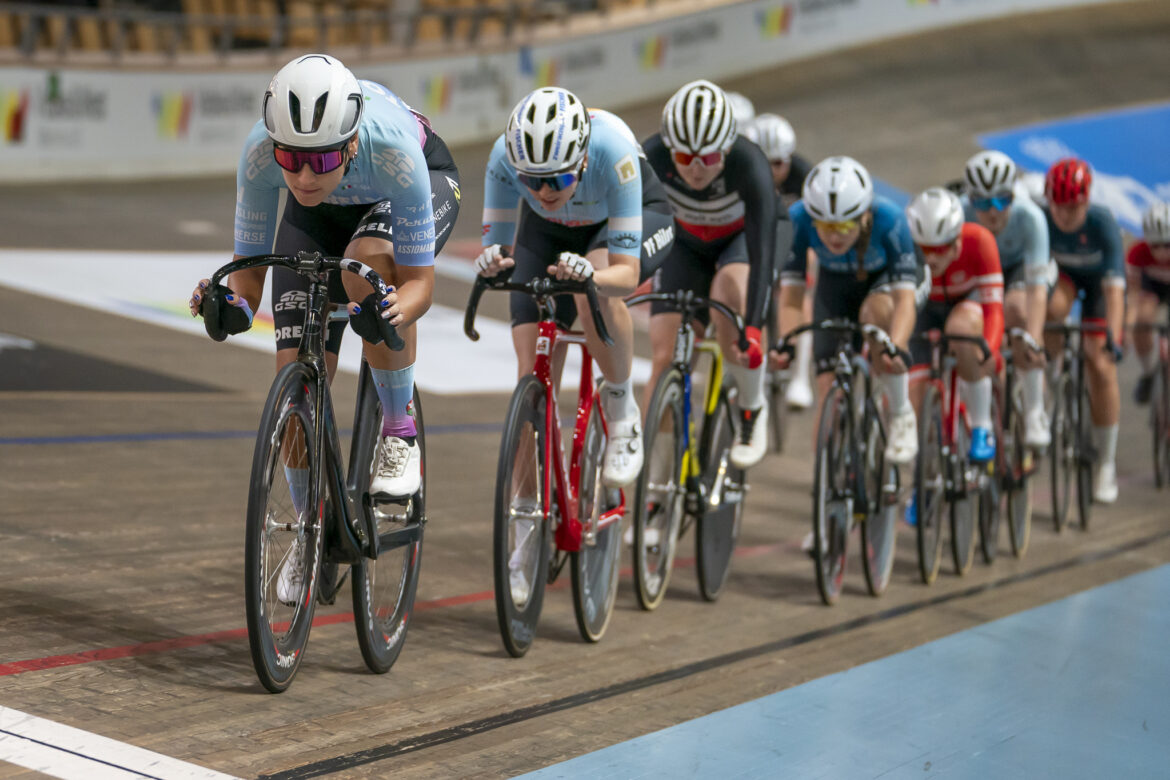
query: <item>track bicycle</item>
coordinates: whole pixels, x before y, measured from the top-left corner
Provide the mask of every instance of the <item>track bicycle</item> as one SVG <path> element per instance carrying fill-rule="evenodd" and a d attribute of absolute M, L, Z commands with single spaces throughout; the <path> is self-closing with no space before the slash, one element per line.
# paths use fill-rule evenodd
<path fill-rule="evenodd" d="M 1009 530 L 1009 540 L 1014 557 L 1023 558 L 1030 540 L 1032 505 L 1032 491 L 1031 478 L 1035 471 L 1036 455 L 1026 443 L 1026 419 L 1022 380 L 1011 344 L 1018 340 L 1023 343 L 1023 348 L 1037 355 L 1044 351 L 1025 329 L 1013 328 L 1009 330 L 1007 344 L 1001 352 L 1006 363 L 1002 380 L 997 376 L 993 379 L 995 412 L 997 449 L 997 469 L 999 476 L 999 488 L 1004 500 Z M 985 561 L 990 564 L 997 555 L 998 524 L 992 529 L 981 523 L 981 546 Z M 987 513 L 980 513 L 983 519 Z"/>
<path fill-rule="evenodd" d="M 1092 422 L 1083 348 L 1085 334 L 1104 335 L 1107 350 L 1115 350 L 1112 334 L 1108 327 L 1100 323 L 1078 322 L 1047 323 L 1043 329 L 1049 333 L 1059 333 L 1063 338 L 1058 374 L 1050 378 L 1052 410 L 1051 419 L 1050 480 L 1052 496 L 1052 514 L 1055 530 L 1060 533 L 1067 523 L 1074 483 L 1080 529 L 1088 530 L 1091 512 L 1093 470 L 1097 457 L 1092 435 Z"/>
<path fill-rule="evenodd" d="M 844 319 L 832 319 L 796 327 L 774 349 L 791 355 L 797 336 L 808 331 L 829 331 L 838 338 L 833 382 L 825 398 L 817 428 L 813 497 L 813 553 L 818 590 L 825 605 L 833 605 L 840 595 L 845 571 L 848 540 L 853 527 L 860 526 L 864 575 L 870 595 L 877 596 L 884 592 L 890 580 L 895 552 L 901 475 L 896 465 L 885 463 L 886 430 L 879 397 L 875 395 L 869 360 L 855 342 L 860 337 L 875 340 L 886 354 L 896 356 L 899 350 L 881 328 Z"/>
<path fill-rule="evenodd" d="M 525 283 L 509 282 L 510 271 L 491 278 L 477 277 L 465 312 L 464 331 L 473 342 L 480 338 L 474 327 L 479 300 L 486 290 L 522 292 L 535 298 L 540 315 L 534 371 L 520 379 L 509 404 L 500 446 L 493 521 L 493 571 L 498 624 L 506 650 L 514 657 L 524 656 L 534 640 L 547 584 L 553 583 L 567 562 L 571 569 L 574 613 L 581 637 L 591 643 L 601 639 L 610 621 L 617 593 L 624 501 L 623 491 L 604 487 L 601 479 L 607 431 L 599 389 L 593 378 L 593 364 L 582 332 L 561 330 L 554 321 L 554 296 L 572 293 L 585 295 L 597 333 L 605 344 L 612 343 L 600 310 L 595 283 L 537 277 Z M 557 381 L 553 366 L 570 344 L 580 345 L 582 363 L 571 454 L 566 467 L 557 402 Z"/>
<path fill-rule="evenodd" d="M 952 557 L 957 575 L 966 575 L 972 563 L 977 527 L 998 528 L 999 488 L 995 475 L 995 460 L 977 464 L 969 460 L 970 426 L 958 389 L 957 359 L 947 348 L 954 343 L 972 343 L 981 350 L 981 362 L 990 359 L 991 350 L 983 337 L 951 334 L 932 329 L 925 334 L 932 351 L 929 375 L 918 415 L 919 450 L 915 470 L 915 505 L 919 568 L 922 581 L 928 585 L 936 579 L 941 563 L 943 512 L 949 515 Z M 993 422 L 998 415 L 993 406 Z"/>
<path fill-rule="evenodd" d="M 783 451 L 784 439 L 788 426 L 788 407 L 787 394 L 794 368 L 791 366 L 777 370 L 767 369 L 765 376 L 765 397 L 769 410 L 769 440 L 773 452 L 779 453 Z M 767 322 L 768 342 L 774 344 L 780 342 L 782 335 L 779 330 L 779 319 L 778 306 L 772 305 L 769 311 Z"/>
<path fill-rule="evenodd" d="M 1150 398 L 1150 421 L 1152 437 L 1152 447 L 1155 485 L 1159 489 L 1170 484 L 1170 324 L 1151 324 L 1139 323 L 1134 326 L 1135 331 L 1139 329 L 1155 330 L 1156 338 L 1154 347 L 1157 351 L 1158 363 L 1154 375 L 1154 383 Z"/>
<path fill-rule="evenodd" d="M 316 603 L 331 604 L 351 571 L 355 627 L 364 661 L 375 674 L 388 672 L 402 650 L 411 616 L 418 580 L 425 515 L 425 443 L 422 412 L 416 387 L 413 405 L 423 459 L 424 484 L 415 495 L 392 502 L 373 502 L 368 491 L 375 470 L 383 416 L 368 365 L 362 361 L 347 472 L 344 468 L 324 355 L 328 320 L 348 320 L 345 309 L 329 312 L 328 278 L 332 272 L 353 272 L 369 282 L 380 299 L 387 287 L 376 271 L 355 260 L 299 251 L 295 256 L 261 255 L 236 260 L 215 271 L 202 306 L 207 332 L 222 341 L 216 298 L 220 281 L 234 271 L 265 266 L 285 266 L 310 280 L 298 357 L 278 372 L 264 406 L 253 457 L 246 522 L 245 585 L 248 636 L 253 665 L 263 686 L 274 693 L 288 688 L 304 658 Z M 283 567 L 295 565 L 299 555 L 305 572 L 295 595 L 277 593 Z M 392 325 L 378 317 L 382 337 L 391 349 L 402 350 L 404 343 Z M 292 488 L 297 470 L 307 470 L 304 487 Z M 341 565 L 350 569 L 338 576 Z"/>
<path fill-rule="evenodd" d="M 637 482 L 634 509 L 634 568 L 637 598 L 642 609 L 653 610 L 662 602 L 667 589 L 679 538 L 694 523 L 699 590 L 704 600 L 715 601 L 726 582 L 743 514 L 743 500 L 746 492 L 745 473 L 730 464 L 729 453 L 736 440 L 740 424 L 733 403 L 737 389 L 724 373 L 722 352 L 716 341 L 696 340 L 692 324 L 702 312 L 712 308 L 734 324 L 742 340 L 746 338 L 742 317 L 721 302 L 699 297 L 688 289 L 670 293 L 647 293 L 627 299 L 628 306 L 657 301 L 682 316 L 676 335 L 672 364 L 658 379 L 645 417 L 645 464 Z M 692 375 L 695 351 L 710 356 L 699 430 L 692 407 L 693 388 Z"/>

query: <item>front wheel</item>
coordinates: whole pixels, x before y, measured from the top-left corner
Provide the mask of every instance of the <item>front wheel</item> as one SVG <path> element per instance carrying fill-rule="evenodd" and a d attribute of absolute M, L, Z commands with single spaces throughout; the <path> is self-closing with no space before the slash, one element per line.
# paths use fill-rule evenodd
<path fill-rule="evenodd" d="M 980 467 L 979 474 L 980 493 L 978 522 L 980 546 L 984 562 L 990 565 L 997 558 L 1001 520 L 1001 502 L 1000 475 L 997 465 L 1003 452 L 1004 440 L 1000 404 L 997 396 L 992 397 L 992 416 L 996 450 L 995 458 L 985 464 L 975 464 Z"/>
<path fill-rule="evenodd" d="M 1003 439 L 1000 444 L 1002 456 L 1000 460 L 1001 465 L 1011 549 L 1015 558 L 1023 558 L 1030 540 L 1032 501 L 1031 475 L 1033 468 L 1033 453 L 1026 443 L 1026 423 L 1020 384 L 1010 381 L 1009 399 L 1005 409 L 1007 415 Z"/>
<path fill-rule="evenodd" d="M 861 528 L 862 558 L 867 587 L 871 595 L 878 596 L 884 592 L 890 580 L 896 549 L 900 487 L 900 473 L 897 465 L 885 461 L 886 438 L 874 399 L 867 400 L 865 465 L 866 515 Z"/>
<path fill-rule="evenodd" d="M 1052 516 L 1055 532 L 1062 532 L 1066 524 L 1069 510 L 1076 454 L 1076 437 L 1074 425 L 1075 414 L 1070 412 L 1072 388 L 1071 381 L 1067 376 L 1062 376 L 1058 380 L 1053 397 L 1053 411 L 1051 423 L 1050 470 L 1050 482 L 1052 505 Z"/>
<path fill-rule="evenodd" d="M 699 510 L 695 535 L 699 588 L 704 600 L 711 601 L 717 599 L 726 582 L 742 518 L 745 489 L 745 472 L 731 465 L 729 454 L 738 434 L 739 422 L 732 402 L 730 385 L 723 384 L 714 412 L 704 421 L 700 451 L 704 499 Z"/>
<path fill-rule="evenodd" d="M 847 545 L 853 517 L 852 472 L 853 468 L 849 429 L 851 409 L 848 395 L 839 386 L 834 386 L 825 400 L 818 428 L 813 494 L 813 523 L 815 571 L 818 590 L 824 603 L 829 606 L 836 602 L 841 592 L 845 570 Z"/>
<path fill-rule="evenodd" d="M 245 555 L 245 589 L 248 636 L 253 665 L 263 686 L 274 694 L 289 687 L 304 657 L 316 603 L 316 590 L 324 543 L 322 507 L 326 502 L 318 500 L 322 487 L 313 477 L 322 471 L 315 440 L 316 378 L 311 368 L 295 361 L 284 367 L 276 378 L 266 402 L 254 452 L 246 524 Z"/>
<path fill-rule="evenodd" d="M 978 472 L 979 465 L 968 462 L 968 453 L 970 445 L 970 434 L 965 422 L 961 418 L 955 423 L 956 435 L 952 447 L 950 463 L 953 497 L 950 505 L 951 537 L 952 557 L 957 575 L 962 576 L 969 571 L 973 561 L 980 499 Z"/>
<path fill-rule="evenodd" d="M 947 503 L 945 478 L 946 472 L 942 443 L 943 427 L 941 413 L 941 401 L 937 383 L 931 382 L 926 389 L 919 416 L 919 449 L 915 470 L 915 490 L 911 515 L 916 527 L 919 569 L 922 580 L 926 585 L 934 582 L 940 569 L 942 557 L 942 528 Z"/>
<path fill-rule="evenodd" d="M 1095 449 L 1092 439 L 1092 428 L 1087 387 L 1082 386 L 1074 401 L 1077 410 L 1075 434 L 1077 444 L 1076 451 L 1076 488 L 1079 524 L 1082 531 L 1087 531 L 1090 523 L 1091 508 L 1093 497 L 1092 474 L 1096 459 Z"/>

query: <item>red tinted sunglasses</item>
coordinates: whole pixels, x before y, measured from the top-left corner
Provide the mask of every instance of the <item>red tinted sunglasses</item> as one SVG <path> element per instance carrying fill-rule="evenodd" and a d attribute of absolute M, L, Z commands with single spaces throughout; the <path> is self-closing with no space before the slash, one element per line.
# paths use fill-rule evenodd
<path fill-rule="evenodd" d="M 336 149 L 324 151 L 309 151 L 293 150 L 274 145 L 273 149 L 274 157 L 278 165 L 285 170 L 298 174 L 306 164 L 316 174 L 324 174 L 336 169 L 345 163 L 344 146 Z"/>
<path fill-rule="evenodd" d="M 676 164 L 684 167 L 690 165 L 697 157 L 704 166 L 709 167 L 716 166 L 722 161 L 724 156 L 723 152 L 718 151 L 703 155 L 698 155 L 680 151 L 673 151 L 673 159 Z"/>
<path fill-rule="evenodd" d="M 950 251 L 954 246 L 954 242 L 943 245 L 918 245 L 924 255 L 944 255 Z"/>

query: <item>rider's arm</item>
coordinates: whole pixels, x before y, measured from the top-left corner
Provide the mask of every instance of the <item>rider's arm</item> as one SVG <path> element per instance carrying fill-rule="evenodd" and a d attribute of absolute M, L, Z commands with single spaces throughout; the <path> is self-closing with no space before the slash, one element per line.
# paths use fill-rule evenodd
<path fill-rule="evenodd" d="M 983 336 L 993 354 L 998 353 L 1001 345 L 1004 329 L 1003 298 L 1003 278 L 997 245 L 990 231 L 980 230 L 976 245 L 977 254 L 971 272 L 976 274 L 976 283 L 975 296 L 982 309 L 983 319 Z"/>
<path fill-rule="evenodd" d="M 623 143 L 596 150 L 597 158 L 589 163 L 599 165 L 606 181 L 608 267 L 597 269 L 594 274 L 594 281 L 602 295 L 627 296 L 637 288 L 640 274 L 640 254 L 642 239 L 642 194 L 643 184 L 637 144 L 632 138 L 619 137 Z M 595 154 L 591 145 L 590 155 Z M 611 145 L 618 139 L 611 139 Z"/>
<path fill-rule="evenodd" d="M 272 252 L 278 214 L 280 189 L 284 186 L 284 180 L 273 157 L 272 144 L 261 121 L 254 126 L 245 143 L 237 169 L 237 195 L 234 219 L 234 261 L 247 256 Z M 226 285 L 246 300 L 253 311 L 258 311 L 268 267 L 262 267 L 233 273 L 227 278 Z"/>
<path fill-rule="evenodd" d="M 745 325 L 762 328 L 771 295 L 775 253 L 776 203 L 770 165 L 760 148 L 744 139 L 741 153 L 743 165 L 738 177 L 738 190 L 745 207 L 744 232 L 750 268 L 746 299 Z M 737 142 L 733 149 L 739 152 L 741 144 Z"/>
<path fill-rule="evenodd" d="M 1115 341 L 1120 345 L 1124 340 L 1125 290 L 1125 274 L 1123 245 L 1120 229 L 1110 213 L 1105 212 L 1105 218 L 1101 222 L 1101 244 L 1103 252 L 1104 272 L 1102 279 L 1102 284 L 1106 308 L 1106 321 L 1113 334 Z"/>
<path fill-rule="evenodd" d="M 1046 318 L 1049 278 L 1049 265 L 1051 258 L 1048 228 L 1042 210 L 1032 202 L 1021 197 L 1013 208 L 1022 210 L 1026 217 L 1024 264 L 1026 287 L 1026 329 L 1036 342 L 1040 343 Z"/>
<path fill-rule="evenodd" d="M 484 177 L 484 207 L 482 217 L 482 247 L 498 244 L 510 248 L 515 241 L 517 210 L 522 196 L 511 167 L 506 163 L 504 138 L 502 134 L 497 140 L 490 154 Z"/>
<path fill-rule="evenodd" d="M 899 348 L 906 349 L 915 326 L 917 314 L 915 294 L 918 277 L 919 261 L 906 220 L 900 213 L 893 225 L 883 238 L 887 260 L 890 270 L 890 285 L 894 306 L 889 333 L 891 339 Z"/>
<path fill-rule="evenodd" d="M 779 322 L 781 335 L 785 335 L 803 322 L 803 305 L 806 289 L 807 258 L 809 251 L 809 222 L 805 214 L 802 203 L 798 202 L 789 208 L 789 216 L 793 229 L 793 238 L 781 273 L 780 318 Z"/>

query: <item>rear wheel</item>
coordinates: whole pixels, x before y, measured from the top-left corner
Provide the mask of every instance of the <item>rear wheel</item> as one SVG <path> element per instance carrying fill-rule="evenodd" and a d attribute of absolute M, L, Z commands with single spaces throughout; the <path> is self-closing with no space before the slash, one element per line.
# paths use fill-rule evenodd
<path fill-rule="evenodd" d="M 524 656 L 534 640 L 548 578 L 550 527 L 557 510 L 554 494 L 545 496 L 545 449 L 548 445 L 545 417 L 545 389 L 536 377 L 529 375 L 522 378 L 512 396 L 501 442 L 496 487 L 493 533 L 493 565 L 497 618 L 505 648 L 514 657 Z M 542 509 L 547 502 L 550 509 L 547 519 Z"/>
<path fill-rule="evenodd" d="M 863 549 L 863 566 L 868 590 L 872 596 L 881 595 L 889 584 L 896 548 L 896 536 L 900 503 L 900 474 L 897 465 L 886 463 L 884 456 L 886 438 L 875 402 L 868 399 L 866 446 L 865 453 L 866 515 L 860 532 Z"/>
<path fill-rule="evenodd" d="M 683 407 L 683 377 L 673 368 L 663 374 L 659 380 L 647 412 L 644 450 L 647 460 L 636 484 L 634 511 L 634 569 L 637 600 L 644 610 L 656 609 L 665 596 L 671 573 L 685 504 L 686 489 L 683 469 L 685 426 Z"/>
<path fill-rule="evenodd" d="M 1001 505 L 1000 473 L 997 466 L 1005 445 L 1003 432 L 1001 411 L 998 397 L 992 396 L 992 413 L 993 429 L 996 439 L 996 457 L 986 464 L 976 464 L 979 468 L 980 495 L 978 521 L 980 546 L 984 562 L 990 565 L 997 558 L 1001 520 Z"/>
<path fill-rule="evenodd" d="M 916 461 L 914 503 L 912 512 L 917 533 L 919 571 L 924 583 L 929 584 L 936 579 L 941 565 L 942 533 L 947 500 L 945 480 L 946 468 L 942 451 L 942 431 L 941 402 L 937 384 L 932 381 L 926 389 L 919 417 L 919 453 Z"/>
<path fill-rule="evenodd" d="M 953 495 L 950 502 L 951 539 L 952 555 L 956 573 L 961 576 L 968 572 L 973 562 L 979 512 L 980 495 L 977 464 L 970 463 L 967 458 L 970 445 L 970 434 L 964 421 L 960 418 L 955 426 L 956 432 L 950 463 Z"/>
<path fill-rule="evenodd" d="M 602 468 L 607 438 L 602 424 L 600 402 L 595 402 L 591 411 L 581 452 L 578 515 L 582 525 L 581 548 L 571 556 L 574 611 L 580 634 L 586 641 L 596 642 L 603 636 L 611 617 L 617 593 L 622 536 L 621 491 L 604 487 L 601 478 Z"/>
<path fill-rule="evenodd" d="M 1021 388 L 1018 383 L 1010 382 L 1009 401 L 1005 408 L 1006 416 L 1004 434 L 1001 444 L 1001 464 L 1010 540 L 1013 556 L 1021 559 L 1026 552 L 1030 539 L 1032 507 L 1031 473 L 1033 466 L 1033 455 L 1026 443 L 1026 425 Z"/>
<path fill-rule="evenodd" d="M 318 499 L 322 488 L 312 477 L 321 470 L 313 432 L 316 403 L 316 376 L 305 364 L 295 362 L 284 367 L 278 375 L 266 401 L 253 458 L 246 523 L 245 556 L 245 589 L 248 635 L 253 665 L 261 682 L 270 692 L 281 692 L 290 685 L 304 656 L 316 604 L 317 577 L 324 545 L 324 518 L 318 510 L 325 502 Z"/>
<path fill-rule="evenodd" d="M 781 371 L 768 371 L 766 377 L 766 386 L 765 390 L 769 407 L 769 418 L 771 446 L 773 452 L 779 453 L 783 451 L 784 441 L 787 425 L 788 406 L 787 401 L 788 380 L 785 373 Z"/>
<path fill-rule="evenodd" d="M 1083 385 L 1073 401 L 1076 406 L 1076 434 L 1077 450 L 1075 462 L 1076 466 L 1076 485 L 1078 516 L 1081 530 L 1087 531 L 1089 527 L 1093 492 L 1092 473 L 1097 459 L 1092 439 L 1091 419 L 1087 387 Z"/>
<path fill-rule="evenodd" d="M 725 383 L 720 392 L 715 410 L 704 422 L 700 452 L 703 483 L 706 487 L 705 500 L 699 511 L 695 532 L 698 577 L 700 592 L 704 599 L 714 602 L 726 583 L 743 513 L 744 486 L 745 474 L 730 463 L 729 452 L 738 435 L 739 424 L 731 399 L 730 385 Z"/>
<path fill-rule="evenodd" d="M 1071 391 L 1071 380 L 1066 376 L 1062 376 L 1058 379 L 1053 398 L 1053 411 L 1051 424 L 1050 471 L 1050 481 L 1052 505 L 1052 517 L 1055 530 L 1060 533 L 1065 527 L 1070 506 L 1075 467 L 1076 449 L 1075 430 L 1073 426 L 1073 416 L 1069 411 Z"/>
<path fill-rule="evenodd" d="M 850 445 L 850 407 L 848 395 L 837 385 L 830 390 L 823 407 L 818 429 L 813 492 L 813 515 L 814 559 L 818 590 L 824 603 L 829 606 L 836 602 L 841 592 L 846 562 L 847 543 L 852 523 L 854 497 L 852 493 L 853 454 Z"/>

